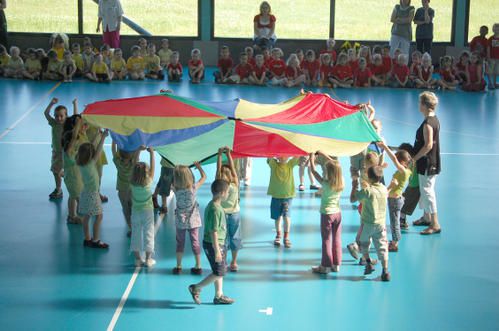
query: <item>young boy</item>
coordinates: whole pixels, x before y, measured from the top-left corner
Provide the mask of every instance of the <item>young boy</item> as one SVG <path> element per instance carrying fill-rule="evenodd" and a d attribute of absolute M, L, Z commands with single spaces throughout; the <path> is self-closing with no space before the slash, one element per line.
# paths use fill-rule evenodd
<path fill-rule="evenodd" d="M 170 62 L 171 56 L 173 52 L 169 47 L 169 40 L 165 38 L 161 40 L 161 47 L 159 51 L 158 50 L 158 55 L 160 58 L 160 64 L 162 68 L 166 69 L 168 65 Z"/>
<path fill-rule="evenodd" d="M 293 197 L 295 196 L 295 184 L 293 172 L 293 168 L 299 164 L 299 158 L 293 158 L 289 160 L 287 157 L 280 157 L 276 159 L 272 158 L 267 159 L 267 162 L 271 170 L 270 180 L 267 194 L 272 197 L 270 209 L 271 213 L 271 217 L 275 222 L 276 236 L 274 242 L 274 246 L 280 246 L 281 234 L 281 219 L 284 219 L 284 246 L 287 248 L 291 248 L 291 243 L 289 239 L 289 235 L 291 222 L 291 217 L 290 209 Z"/>
<path fill-rule="evenodd" d="M 63 161 L 62 138 L 63 126 L 67 116 L 67 108 L 61 105 L 57 106 L 54 111 L 54 118 L 49 114 L 53 106 L 58 103 L 58 98 L 53 98 L 45 110 L 44 115 L 52 129 L 52 152 L 51 171 L 53 174 L 56 186 L 55 190 L 49 195 L 50 200 L 63 199 L 63 192 L 61 188 L 63 172 Z"/>
<path fill-rule="evenodd" d="M 264 59 L 263 55 L 259 54 L 255 58 L 256 65 L 254 66 L 250 76 L 249 79 L 250 83 L 256 85 L 264 86 L 266 82 L 266 79 L 267 69 L 264 64 Z"/>
<path fill-rule="evenodd" d="M 487 53 L 488 71 L 489 89 L 492 90 L 498 88 L 499 85 L 496 83 L 499 72 L 499 23 L 493 24 L 493 35 L 489 38 L 488 43 Z"/>
<path fill-rule="evenodd" d="M 471 53 L 472 52 L 479 52 L 482 59 L 485 59 L 487 55 L 488 40 L 487 35 L 489 32 L 489 30 L 487 26 L 481 26 L 479 31 L 479 35 L 474 37 L 470 43 L 469 45 Z"/>
<path fill-rule="evenodd" d="M 196 48 L 191 51 L 191 60 L 188 61 L 189 76 L 191 79 L 191 83 L 195 84 L 199 84 L 201 80 L 205 79 L 204 78 L 205 68 L 203 62 L 201 58 L 201 52 L 200 50 Z"/>
<path fill-rule="evenodd" d="M 229 47 L 224 45 L 221 49 L 220 54 L 220 58 L 219 58 L 217 66 L 219 70 L 215 72 L 213 74 L 215 78 L 215 83 L 219 84 L 221 83 L 225 83 L 231 75 L 233 66 L 233 61 L 230 55 Z"/>
<path fill-rule="evenodd" d="M 241 52 L 243 53 L 240 53 L 240 63 L 235 67 L 233 71 L 233 75 L 229 76 L 228 82 L 238 84 L 248 84 L 249 82 L 249 78 L 253 70 L 253 67 L 248 62 L 248 56 L 245 52 Z"/>
<path fill-rule="evenodd" d="M 364 274 L 369 275 L 375 270 L 372 262 L 369 256 L 369 246 L 372 239 L 377 252 L 378 258 L 381 262 L 383 268 L 381 278 L 382 281 L 389 281 L 391 278 L 388 269 L 388 248 L 385 223 L 386 223 L 386 208 L 388 193 L 386 188 L 381 182 L 383 175 L 383 169 L 379 166 L 373 166 L 367 170 L 369 183 L 358 191 L 358 180 L 352 181 L 352 189 L 350 197 L 351 202 L 360 201 L 362 205 L 361 219 L 363 227 L 360 238 L 362 255 L 366 260 L 366 264 Z"/>
<path fill-rule="evenodd" d="M 141 49 L 138 45 L 134 45 L 131 50 L 132 52 L 132 56 L 128 59 L 127 64 L 127 69 L 131 80 L 143 80 L 145 77 L 145 71 L 144 73 L 145 66 L 145 62 L 142 56 L 140 56 Z"/>
<path fill-rule="evenodd" d="M 228 297 L 223 294 L 223 278 L 226 272 L 226 252 L 225 243 L 227 232 L 226 220 L 224 210 L 221 205 L 222 200 L 227 199 L 229 190 L 229 183 L 220 179 L 216 179 L 211 186 L 213 197 L 205 209 L 204 219 L 205 223 L 203 246 L 206 255 L 212 269 L 212 273 L 205 278 L 200 283 L 190 285 L 188 289 L 191 294 L 193 299 L 196 304 L 201 304 L 200 295 L 202 289 L 209 284 L 214 283 L 215 289 L 215 296 L 212 302 L 217 305 L 233 304 L 234 300 Z"/>
<path fill-rule="evenodd" d="M 168 81 L 171 82 L 180 82 L 182 78 L 183 73 L 183 69 L 181 64 L 179 61 L 179 53 L 176 51 L 174 51 L 171 56 L 171 60 L 167 67 Z"/>
<path fill-rule="evenodd" d="M 146 71 L 146 77 L 153 79 L 163 80 L 164 78 L 163 69 L 160 64 L 160 57 L 156 53 L 156 47 L 153 43 L 149 43 L 147 47 L 147 54 L 144 58 L 144 62 Z"/>

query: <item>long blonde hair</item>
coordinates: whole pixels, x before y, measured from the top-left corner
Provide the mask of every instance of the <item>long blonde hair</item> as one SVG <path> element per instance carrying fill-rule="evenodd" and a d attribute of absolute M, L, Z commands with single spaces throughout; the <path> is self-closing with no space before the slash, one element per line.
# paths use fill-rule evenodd
<path fill-rule="evenodd" d="M 186 189 L 192 187 L 194 183 L 194 180 L 193 175 L 189 167 L 183 165 L 179 165 L 175 167 L 174 172 L 174 186 L 176 190 Z"/>
<path fill-rule="evenodd" d="M 221 179 L 225 180 L 226 181 L 230 184 L 235 184 L 237 185 L 238 178 L 235 178 L 230 167 L 230 166 L 229 166 L 225 164 L 221 166 Z"/>
<path fill-rule="evenodd" d="M 344 182 L 342 174 L 342 169 L 340 163 L 336 160 L 332 160 L 328 162 L 327 161 L 325 169 L 327 181 L 330 186 L 331 189 L 337 192 L 343 191 L 344 187 Z"/>
<path fill-rule="evenodd" d="M 131 184 L 137 186 L 146 186 L 151 180 L 151 178 L 149 178 L 149 166 L 144 162 L 137 162 L 134 167 L 133 170 L 131 178 Z"/>

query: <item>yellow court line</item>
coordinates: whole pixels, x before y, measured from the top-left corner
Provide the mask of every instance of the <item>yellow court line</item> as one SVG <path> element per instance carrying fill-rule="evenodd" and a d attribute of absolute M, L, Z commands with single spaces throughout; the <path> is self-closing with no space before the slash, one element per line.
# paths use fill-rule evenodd
<path fill-rule="evenodd" d="M 2 139 L 8 134 L 12 131 L 28 116 L 35 110 L 38 108 L 38 107 L 42 102 L 47 97 L 57 89 L 61 84 L 61 82 L 59 82 L 54 86 L 46 93 L 32 106 L 17 120 L 0 134 L 0 140 Z"/>

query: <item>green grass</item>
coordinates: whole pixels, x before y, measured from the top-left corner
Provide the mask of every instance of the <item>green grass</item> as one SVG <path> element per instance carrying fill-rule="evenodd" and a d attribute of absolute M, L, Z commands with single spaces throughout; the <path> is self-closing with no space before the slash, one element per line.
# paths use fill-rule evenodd
<path fill-rule="evenodd" d="M 198 26 L 197 0 L 121 0 L 126 15 L 154 35 L 175 36 L 198 36 Z M 399 1 L 392 0 L 336 0 L 335 17 L 335 35 L 336 39 L 359 40 L 389 40 L 391 24 L 389 20 L 394 4 Z M 78 33 L 77 0 L 20 0 L 8 2 L 7 15 L 9 31 L 16 32 L 59 32 Z M 329 35 L 329 23 L 330 0 L 272 0 L 271 2 L 273 12 L 277 18 L 276 33 L 278 38 L 299 39 L 326 39 Z M 257 14 L 261 0 L 236 1 L 232 0 L 215 0 L 215 37 L 253 38 L 253 17 Z M 469 33 L 471 37 L 476 35 L 480 26 L 486 24 L 491 28 L 496 19 L 497 0 L 471 0 Z M 434 24 L 435 28 L 435 41 L 451 41 L 452 6 L 453 0 L 440 0 L 430 2 L 436 13 Z M 95 33 L 97 19 L 97 5 L 91 0 L 84 0 L 84 33 L 90 34 Z M 123 25 L 122 34 L 136 35 L 136 32 Z M 416 7 L 420 5 L 420 1 L 413 1 Z"/>

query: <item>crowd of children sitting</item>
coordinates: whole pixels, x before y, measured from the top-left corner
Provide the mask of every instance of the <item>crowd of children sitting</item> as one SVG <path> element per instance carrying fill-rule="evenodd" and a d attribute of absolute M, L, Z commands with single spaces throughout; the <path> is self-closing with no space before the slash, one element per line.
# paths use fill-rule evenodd
<path fill-rule="evenodd" d="M 238 65 L 233 59 L 228 46 L 222 46 L 214 78 L 217 84 L 229 84 L 272 85 L 290 87 L 300 86 L 340 88 L 382 86 L 401 88 L 410 88 L 455 90 L 459 86 L 466 91 L 482 91 L 486 89 L 485 74 L 488 76 L 490 90 L 497 88 L 496 78 L 499 73 L 499 24 L 493 24 L 493 35 L 487 38 L 488 30 L 486 26 L 481 27 L 479 36 L 474 37 L 470 45 L 470 51 L 463 50 L 457 60 L 447 55 L 440 58 L 438 71 L 434 67 L 431 54 L 415 51 L 409 56 L 396 49 L 391 57 L 389 45 L 369 47 L 345 42 L 338 50 L 333 39 L 328 39 L 325 49 L 317 53 L 311 49 L 305 51 L 298 49 L 283 61 L 284 53 L 280 48 L 262 49 L 260 54 L 255 55 L 253 47 L 246 47 L 238 56 Z M 57 34 L 52 39 L 51 48 L 46 55 L 43 49 L 27 49 L 23 55 L 18 47 L 12 46 L 9 53 L 0 44 L 0 75 L 12 78 L 41 79 L 71 82 L 74 77 L 84 77 L 95 82 L 109 82 L 113 80 L 142 80 L 146 78 L 162 80 L 166 77 L 171 82 L 178 82 L 182 79 L 183 71 L 178 52 L 170 49 L 168 39 L 163 39 L 159 50 L 143 37 L 131 49 L 131 56 L 125 60 L 121 49 L 112 49 L 104 44 L 98 51 L 92 44 L 89 38 L 85 38 L 82 52 L 78 43 L 72 44 L 70 50 L 67 37 L 63 34 Z M 200 49 L 193 49 L 188 64 L 188 76 L 193 84 L 200 83 L 205 77 L 205 70 Z"/>

